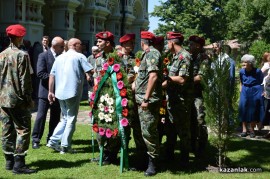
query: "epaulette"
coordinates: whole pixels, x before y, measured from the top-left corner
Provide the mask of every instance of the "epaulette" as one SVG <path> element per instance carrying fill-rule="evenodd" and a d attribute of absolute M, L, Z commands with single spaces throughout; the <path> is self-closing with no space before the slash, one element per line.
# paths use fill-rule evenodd
<path fill-rule="evenodd" d="M 150 48 L 148 48 L 144 51 L 147 53 L 150 52 Z"/>
<path fill-rule="evenodd" d="M 97 54 L 96 54 L 95 58 L 97 58 L 101 56 L 102 56 L 102 52 L 101 52 Z"/>
<path fill-rule="evenodd" d="M 119 52 L 117 52 L 117 54 L 119 57 L 123 57 L 123 53 Z"/>
<path fill-rule="evenodd" d="M 184 59 L 183 55 L 181 53 L 178 58 L 180 61 Z"/>

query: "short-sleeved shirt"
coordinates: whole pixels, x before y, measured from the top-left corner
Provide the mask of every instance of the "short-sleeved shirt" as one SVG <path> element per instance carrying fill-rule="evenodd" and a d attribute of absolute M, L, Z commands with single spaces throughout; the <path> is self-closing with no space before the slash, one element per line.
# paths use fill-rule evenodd
<path fill-rule="evenodd" d="M 160 101 L 162 96 L 162 92 L 161 79 L 162 75 L 161 64 L 161 55 L 159 51 L 154 48 L 154 47 L 151 46 L 143 52 L 140 65 L 138 72 L 138 75 L 135 81 L 135 94 L 136 102 L 140 104 L 141 104 L 145 95 L 148 83 L 149 77 L 150 72 L 156 72 L 158 75 L 158 79 L 156 83 L 155 88 L 149 99 L 151 101 L 148 103 L 152 103 Z"/>
<path fill-rule="evenodd" d="M 188 93 L 192 93 L 193 89 L 193 65 L 191 63 L 191 56 L 189 52 L 182 48 L 173 58 L 172 60 L 172 64 L 169 71 L 169 76 L 175 76 L 188 77 L 192 80 L 189 80 L 183 85 L 173 83 L 169 83 L 168 86 L 167 94 L 170 96 L 175 96 L 179 94 L 180 94 L 184 95 Z"/>
<path fill-rule="evenodd" d="M 57 57 L 55 61 L 51 70 L 51 75 L 55 76 L 55 95 L 57 99 L 63 100 L 68 99 L 80 94 L 82 92 L 84 79 L 85 77 L 85 73 L 88 72 L 94 68 L 88 63 L 86 58 L 83 54 L 79 53 L 72 49 L 70 49 L 65 53 Z"/>
<path fill-rule="evenodd" d="M 11 43 L 7 49 L 0 53 L 0 106 L 2 107 L 13 108 L 20 105 L 28 105 L 31 101 L 32 85 L 30 71 L 30 64 L 29 55 L 23 51 L 19 49 L 13 44 Z"/>
<path fill-rule="evenodd" d="M 270 75 L 266 75 L 268 76 L 264 77 L 263 84 L 264 86 L 265 98 L 270 99 Z"/>

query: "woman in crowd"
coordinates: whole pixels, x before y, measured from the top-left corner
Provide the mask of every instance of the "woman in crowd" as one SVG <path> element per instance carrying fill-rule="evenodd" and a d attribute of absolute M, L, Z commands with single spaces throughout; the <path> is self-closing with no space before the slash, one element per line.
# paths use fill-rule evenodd
<path fill-rule="evenodd" d="M 254 128 L 256 124 L 256 122 L 262 121 L 263 120 L 264 112 L 264 108 L 262 95 L 263 93 L 263 89 L 261 85 L 263 81 L 263 74 L 261 70 L 255 67 L 256 61 L 255 62 L 255 57 L 253 55 L 245 54 L 241 59 L 242 64 L 242 68 L 240 71 L 240 83 L 241 81 L 240 91 L 239 115 L 240 120 L 242 123 L 242 131 L 241 135 L 242 137 L 246 137 L 248 135 L 247 130 L 247 124 L 250 124 L 250 130 L 249 132 L 250 138 L 254 138 L 255 136 Z"/>

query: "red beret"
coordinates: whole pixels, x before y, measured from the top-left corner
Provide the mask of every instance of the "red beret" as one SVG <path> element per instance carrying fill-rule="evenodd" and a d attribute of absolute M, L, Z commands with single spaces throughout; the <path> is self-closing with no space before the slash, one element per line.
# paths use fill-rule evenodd
<path fill-rule="evenodd" d="M 119 42 L 122 43 L 126 42 L 130 40 L 134 40 L 135 38 L 135 34 L 133 33 L 129 34 L 127 34 L 123 36 L 119 39 Z"/>
<path fill-rule="evenodd" d="M 181 41 L 185 40 L 184 39 L 184 37 L 181 33 L 173 32 L 167 32 L 167 38 L 168 40 L 173 39 L 179 39 Z"/>
<path fill-rule="evenodd" d="M 105 32 L 100 32 L 96 34 L 96 38 L 99 39 L 107 40 L 112 41 L 114 40 L 114 36 L 111 32 L 107 31 L 103 31 Z"/>
<path fill-rule="evenodd" d="M 146 31 L 141 31 L 141 39 L 145 39 L 154 40 L 155 39 L 155 35 L 153 33 Z"/>
<path fill-rule="evenodd" d="M 189 41 L 190 41 L 200 44 L 202 46 L 206 45 L 205 44 L 205 39 L 196 35 L 191 36 L 189 37 Z"/>
<path fill-rule="evenodd" d="M 24 28 L 23 26 L 19 24 L 14 24 L 16 25 L 11 25 L 6 28 L 7 37 L 8 36 L 12 36 L 21 37 L 25 36 L 26 32 L 25 26 Z"/>
<path fill-rule="evenodd" d="M 157 44 L 164 43 L 164 37 L 162 36 L 156 36 L 154 42 L 154 44 Z"/>

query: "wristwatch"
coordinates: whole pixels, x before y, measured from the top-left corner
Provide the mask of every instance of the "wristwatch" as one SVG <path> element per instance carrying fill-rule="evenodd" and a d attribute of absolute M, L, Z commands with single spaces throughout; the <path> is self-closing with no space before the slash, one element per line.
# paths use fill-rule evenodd
<path fill-rule="evenodd" d="M 143 102 L 146 103 L 147 103 L 151 100 L 143 98 Z"/>

